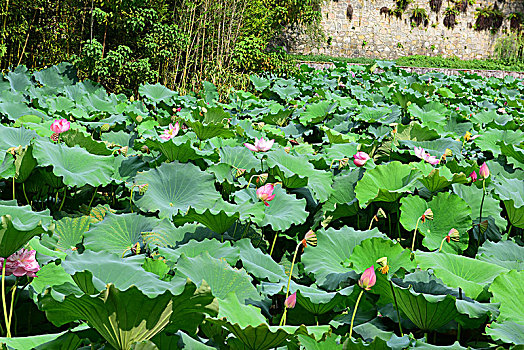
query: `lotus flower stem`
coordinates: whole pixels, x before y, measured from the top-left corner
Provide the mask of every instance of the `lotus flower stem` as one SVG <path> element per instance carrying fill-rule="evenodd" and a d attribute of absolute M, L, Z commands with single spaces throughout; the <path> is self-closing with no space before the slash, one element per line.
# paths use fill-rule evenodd
<path fill-rule="evenodd" d="M 10 331 L 10 327 L 8 317 L 6 301 L 5 292 L 5 270 L 7 257 L 6 259 L 5 257 L 2 263 L 2 301 L 4 317 L 6 328 L 6 335 L 9 339 L 11 336 Z"/>
<path fill-rule="evenodd" d="M 399 309 L 397 302 L 396 296 L 391 279 L 390 281 L 389 281 L 395 305 L 395 307 L 398 319 L 400 333 L 402 338 L 404 336 L 401 324 L 401 320 L 400 316 Z"/>
<path fill-rule="evenodd" d="M 289 275 L 287 286 L 286 295 L 285 299 L 287 299 L 289 295 L 289 291 L 292 274 L 295 261 L 298 250 L 302 245 L 302 244 L 303 243 L 299 242 L 296 248 L 294 253 L 290 270 Z"/>
<path fill-rule="evenodd" d="M 27 202 L 27 204 L 31 205 L 30 204 L 30 203 L 26 193 L 25 186 L 25 182 L 23 182 L 22 185 L 23 193 L 25 198 Z"/>
<path fill-rule="evenodd" d="M 263 172 L 264 171 L 263 164 L 263 158 L 262 156 L 260 160 L 261 162 L 261 171 Z"/>
<path fill-rule="evenodd" d="M 278 237 L 278 233 L 277 231 L 274 237 L 274 241 L 273 239 L 272 245 L 270 251 L 270 256 L 272 256 L 272 255 L 276 241 Z"/>
<path fill-rule="evenodd" d="M 352 335 L 354 320 L 359 303 L 364 292 L 364 290 L 362 289 L 357 299 L 352 316 L 351 321 L 350 328 L 349 339 L 351 339 Z"/>
<path fill-rule="evenodd" d="M 8 333 L 8 336 L 11 337 L 10 328 L 11 328 L 12 316 L 13 311 L 14 307 L 15 294 L 17 287 L 16 282 L 15 284 L 12 288 L 12 292 L 11 299 L 9 315 L 9 320 L 8 318 L 9 323 L 6 325 Z"/>
<path fill-rule="evenodd" d="M 95 189 L 90 201 L 88 206 L 89 208 L 90 210 L 91 208 L 91 204 L 92 206 L 93 201 L 98 189 L 98 185 Z"/>
<path fill-rule="evenodd" d="M 461 343 L 460 342 L 461 326 L 459 322 L 458 324 L 457 331 L 457 342 Z M 459 300 L 462 300 L 462 290 L 459 286 Z"/>
<path fill-rule="evenodd" d="M 443 245 L 443 244 L 447 239 L 447 235 L 441 242 L 438 252 L 441 252 Z"/>
<path fill-rule="evenodd" d="M 17 199 L 16 198 L 15 193 L 15 177 L 13 176 L 12 188 L 13 196 L 13 200 Z"/>
<path fill-rule="evenodd" d="M 243 233 L 241 239 L 243 239 L 247 232 L 251 223 L 251 221 L 249 221 L 246 225 Z"/>
<path fill-rule="evenodd" d="M 399 208 L 398 204 L 396 209 L 397 217 L 397 230 L 399 238 L 399 243 L 401 240 L 400 223 Z"/>
<path fill-rule="evenodd" d="M 65 188 L 64 191 L 64 196 L 62 200 L 61 204 L 59 208 L 59 211 L 61 211 L 63 206 L 64 205 L 67 193 L 67 188 Z"/>
<path fill-rule="evenodd" d="M 485 192 L 486 192 L 485 188 L 485 184 L 486 180 L 484 178 L 483 181 L 483 195 L 481 201 L 479 216 L 479 225 L 482 221 L 482 215 L 483 205 L 485 197 Z M 480 225 L 479 227 L 479 242 L 480 240 Z"/>
<path fill-rule="evenodd" d="M 137 184 L 133 184 L 130 191 L 131 191 L 130 196 L 129 204 L 130 202 L 131 213 L 133 213 L 132 201 L 133 197 L 133 191 L 135 186 L 139 186 Z M 95 191 L 96 193 L 96 190 Z"/>
<path fill-rule="evenodd" d="M 413 235 L 412 245 L 411 249 L 412 253 L 414 251 L 414 247 L 415 243 L 416 235 L 418 229 L 418 225 L 421 218 L 420 216 L 417 220 L 415 229 Z"/>

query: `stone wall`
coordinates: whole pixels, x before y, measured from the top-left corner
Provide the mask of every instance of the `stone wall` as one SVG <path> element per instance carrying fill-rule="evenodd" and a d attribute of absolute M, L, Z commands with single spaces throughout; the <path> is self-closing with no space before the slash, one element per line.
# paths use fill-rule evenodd
<path fill-rule="evenodd" d="M 394 59 L 398 57 L 417 54 L 428 55 L 456 56 L 463 59 L 487 58 L 492 55 L 496 39 L 509 27 L 508 14 L 514 12 L 524 12 L 523 0 L 507 0 L 500 2 L 477 0 L 475 5 L 468 5 L 466 13 L 460 13 L 457 17 L 458 22 L 452 30 L 443 25 L 444 11 L 448 5 L 448 1 L 442 1 L 442 7 L 438 13 L 432 12 L 429 6 L 429 0 L 414 0 L 407 8 L 400 19 L 392 15 L 385 15 L 380 13 L 383 8 L 395 9 L 395 0 L 326 0 L 322 8 L 322 25 L 328 41 L 320 44 L 311 44 L 306 35 L 293 31 L 288 33 L 290 51 L 294 53 L 309 54 L 324 54 L 332 56 L 355 57 L 365 57 L 387 59 Z M 496 5 L 505 15 L 502 27 L 494 34 L 488 30 L 480 31 L 473 29 L 475 22 L 475 10 L 481 6 Z M 426 10 L 429 20 L 426 26 L 412 27 L 410 19 L 412 11 L 417 6 Z M 353 8 L 352 19 L 348 19 L 347 11 L 349 5 Z M 450 6 L 454 4 L 450 1 Z"/>

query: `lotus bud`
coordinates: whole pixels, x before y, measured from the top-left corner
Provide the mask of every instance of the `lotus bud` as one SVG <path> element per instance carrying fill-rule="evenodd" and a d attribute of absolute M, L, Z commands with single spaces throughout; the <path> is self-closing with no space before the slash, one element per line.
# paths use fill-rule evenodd
<path fill-rule="evenodd" d="M 446 240 L 447 240 L 449 244 L 450 240 L 456 242 L 457 242 L 460 240 L 460 236 L 459 231 L 454 228 L 452 228 L 448 233 L 447 237 L 446 235 Z"/>
<path fill-rule="evenodd" d="M 484 179 L 488 178 L 490 174 L 489 168 L 488 167 L 486 163 L 484 162 L 480 168 L 479 171 L 480 176 Z"/>
<path fill-rule="evenodd" d="M 363 152 L 358 152 L 353 156 L 354 160 L 353 159 L 354 164 L 358 167 L 362 167 L 369 159 L 371 159 L 369 155 L 367 153 Z"/>
<path fill-rule="evenodd" d="M 366 290 L 369 290 L 375 285 L 376 281 L 376 275 L 374 270 L 374 266 L 372 266 L 367 269 L 364 272 L 361 276 L 358 282 L 358 285 L 362 288 Z"/>
<path fill-rule="evenodd" d="M 306 234 L 304 238 L 301 242 L 304 248 L 307 247 L 308 244 L 314 247 L 317 245 L 317 237 L 313 230 L 309 230 Z"/>
<path fill-rule="evenodd" d="M 286 308 L 291 309 L 295 307 L 296 303 L 296 292 L 292 294 L 285 300 L 284 304 Z"/>
<path fill-rule="evenodd" d="M 273 193 L 274 189 L 274 185 L 272 184 L 267 184 L 257 189 L 256 194 L 259 199 L 263 202 L 265 206 L 269 206 L 268 202 L 273 200 L 275 196 Z"/>
<path fill-rule="evenodd" d="M 474 171 L 468 176 L 471 178 L 472 182 L 473 182 L 477 181 L 478 177 L 475 171 Z"/>
<path fill-rule="evenodd" d="M 383 274 L 387 274 L 389 270 L 390 266 L 389 268 L 387 257 L 383 257 L 379 259 L 375 262 L 380 265 L 379 271 Z"/>
<path fill-rule="evenodd" d="M 433 220 L 434 217 L 433 214 L 432 210 L 430 208 L 426 209 L 426 210 L 421 217 L 421 221 L 424 223 L 427 220 Z"/>
<path fill-rule="evenodd" d="M 110 127 L 110 125 L 106 123 L 105 125 L 104 123 L 101 127 L 101 131 L 103 132 L 105 132 L 109 131 Z"/>

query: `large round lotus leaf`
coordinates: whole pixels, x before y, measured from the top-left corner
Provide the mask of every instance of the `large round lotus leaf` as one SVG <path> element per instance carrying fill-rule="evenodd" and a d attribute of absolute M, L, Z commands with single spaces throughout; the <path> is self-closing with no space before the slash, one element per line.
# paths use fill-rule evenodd
<path fill-rule="evenodd" d="M 337 343 L 335 335 L 328 336 L 325 340 L 320 342 L 310 337 L 303 335 L 297 335 L 300 342 L 301 346 L 303 346 L 305 350 L 343 350 L 343 345 Z"/>
<path fill-rule="evenodd" d="M 101 293 L 93 295 L 66 295 L 63 300 L 56 300 L 47 292 L 38 300 L 49 321 L 58 326 L 80 320 L 86 321 L 106 339 L 110 345 L 117 349 L 131 349 L 131 344 L 149 339 L 161 331 L 167 326 L 173 328 L 177 321 L 184 321 L 184 329 L 192 331 L 202 322 L 206 308 L 212 301 L 208 291 L 197 290 L 194 284 L 188 283 L 184 290 L 174 295 L 167 291 L 152 298 L 142 293 L 137 287 L 133 286 L 123 292 L 119 290 L 111 282 Z"/>
<path fill-rule="evenodd" d="M 297 225 L 302 224 L 306 221 L 308 214 L 305 210 L 306 206 L 306 199 L 297 199 L 295 195 L 286 193 L 280 186 L 276 186 L 273 193 L 275 197 L 264 210 L 264 216 L 260 224 L 262 226 L 270 225 L 274 231 L 284 231 L 290 228 L 293 224 Z M 258 206 L 263 206 L 262 202 L 258 202 Z"/>
<path fill-rule="evenodd" d="M 205 140 L 213 138 L 213 137 L 230 138 L 234 137 L 236 129 L 235 128 L 231 128 L 227 125 L 222 123 L 203 123 L 199 121 L 190 121 L 186 120 L 184 123 L 195 133 L 199 140 Z"/>
<path fill-rule="evenodd" d="M 488 240 L 487 239 L 479 249 L 477 255 L 477 259 L 501 266 L 508 269 L 520 271 L 524 270 L 524 247 L 520 246 L 511 240 L 504 240 L 496 243 Z"/>
<path fill-rule="evenodd" d="M 499 176 L 495 182 L 494 181 L 495 192 L 503 201 L 507 211 L 510 223 L 515 226 L 520 228 L 524 228 L 524 181 L 516 178 L 507 178 Z"/>
<path fill-rule="evenodd" d="M 404 314 L 419 328 L 425 331 L 435 330 L 445 325 L 459 315 L 455 305 L 455 297 L 451 295 L 442 295 L 437 292 L 431 293 L 419 293 L 414 290 L 414 286 L 410 283 L 405 286 L 401 286 L 395 283 L 390 284 L 384 275 L 378 273 L 376 283 L 371 289 L 371 293 L 380 294 L 380 305 L 394 302 L 392 287 L 393 287 L 395 295 L 400 311 Z"/>
<path fill-rule="evenodd" d="M 12 338 L 0 337 L 0 343 L 5 345 L 9 349 L 39 349 L 41 345 L 45 344 L 54 340 L 58 338 L 67 331 L 62 331 L 64 332 L 53 334 L 48 334 L 36 335 L 24 337 L 16 337 Z"/>
<path fill-rule="evenodd" d="M 315 277 L 317 284 L 327 287 L 332 290 L 337 289 L 340 283 L 350 278 L 356 278 L 357 274 L 351 269 L 343 265 L 346 260 L 351 257 L 354 248 L 364 240 L 373 237 L 385 237 L 377 228 L 367 231 L 358 231 L 346 226 L 338 230 L 331 228 L 317 231 L 317 246 L 313 248 L 305 250 L 302 256 L 302 260 L 306 273 L 312 273 Z"/>
<path fill-rule="evenodd" d="M 212 233 L 205 226 L 198 224 L 186 224 L 176 228 L 171 221 L 167 219 L 164 219 L 153 228 L 151 232 L 142 232 L 143 241 L 151 247 L 157 246 L 162 247 L 174 247 L 183 242 L 188 242 L 191 238 L 200 239 L 209 238 Z"/>
<path fill-rule="evenodd" d="M 268 254 L 264 253 L 258 248 L 254 248 L 250 239 L 242 239 L 235 242 L 234 246 L 239 248 L 240 256 L 244 269 L 257 278 L 261 280 L 265 279 L 271 282 L 278 282 L 287 279 L 287 276 L 282 265 L 277 264 Z"/>
<path fill-rule="evenodd" d="M 267 164 L 273 174 L 281 179 L 285 187 L 290 188 L 304 187 L 307 183 L 307 187 L 311 189 L 314 194 L 316 199 L 323 201 L 327 200 L 329 196 L 333 191 L 331 187 L 333 181 L 331 173 L 315 169 L 313 165 L 309 163 L 306 157 L 298 157 L 286 153 L 283 149 L 280 148 L 268 153 Z"/>
<path fill-rule="evenodd" d="M 498 275 L 509 270 L 500 266 L 493 264 L 462 256 L 452 254 L 432 252 L 428 253 L 417 251 L 415 259 L 421 269 L 432 269 L 435 275 L 450 287 L 462 288 L 466 296 L 474 299 L 480 296 L 484 290 Z"/>
<path fill-rule="evenodd" d="M 166 102 L 166 103 L 170 101 L 172 97 L 176 95 L 176 93 L 164 86 L 159 83 L 153 85 L 151 84 L 141 85 L 138 91 L 140 95 L 144 97 L 146 101 L 150 101 L 154 103 Z"/>
<path fill-rule="evenodd" d="M 399 269 L 403 268 L 408 271 L 415 269 L 416 265 L 410 258 L 411 253 L 410 253 L 409 249 L 404 249 L 398 242 L 376 237 L 374 238 L 366 239 L 353 249 L 353 252 L 347 261 L 351 263 L 351 267 L 358 273 L 362 273 L 366 269 L 374 265 L 377 271 L 378 265 L 376 261 L 381 258 L 386 257 L 389 268 L 388 277 L 394 275 Z"/>
<path fill-rule="evenodd" d="M 60 139 L 69 147 L 73 147 L 77 145 L 83 148 L 92 154 L 105 156 L 112 155 L 113 151 L 107 148 L 107 144 L 106 143 L 94 140 L 90 134 L 87 134 L 79 130 L 71 129 L 60 135 Z"/>
<path fill-rule="evenodd" d="M 214 183 L 214 176 L 203 171 L 193 164 L 184 164 L 177 162 L 165 163 L 159 167 L 136 175 L 136 183 L 140 185 L 144 184 L 148 184 L 148 188 L 145 194 L 139 199 L 135 201 L 136 205 L 141 209 L 148 212 L 154 212 L 159 211 L 160 218 L 170 218 L 180 212 L 185 213 L 191 208 L 198 209 L 205 209 L 211 207 L 220 198 L 220 194 L 215 190 Z"/>
<path fill-rule="evenodd" d="M 77 70 L 71 63 L 63 62 L 56 65 L 40 70 L 34 72 L 33 75 L 36 81 L 37 81 L 44 86 L 56 89 L 62 88 L 66 86 L 71 86 L 78 82 Z"/>
<path fill-rule="evenodd" d="M 489 290 L 494 295 L 491 299 L 492 302 L 500 302 L 500 314 L 497 320 L 500 321 L 512 321 L 524 325 L 524 314 L 522 311 L 522 305 L 524 305 L 524 271 L 518 271 L 513 270 L 501 274 L 493 280 Z"/>
<path fill-rule="evenodd" d="M 230 246 L 232 244 L 228 241 L 222 243 L 215 239 L 206 239 L 202 241 L 190 240 L 188 243 L 181 245 L 175 249 L 159 247 L 158 250 L 161 255 L 166 258 L 166 263 L 171 266 L 175 266 L 182 253 L 187 257 L 194 258 L 205 252 L 209 253 L 212 258 L 219 259 L 224 259 L 231 265 L 235 265 L 239 258 L 239 248 Z"/>
<path fill-rule="evenodd" d="M 95 251 L 104 251 L 120 255 L 130 254 L 132 249 L 137 243 L 142 247 L 143 243 L 142 233 L 151 232 L 153 228 L 159 223 L 158 219 L 151 217 L 147 217 L 136 214 L 118 214 L 108 213 L 102 221 L 91 226 L 90 230 L 84 233 L 84 246 L 88 249 Z"/>
<path fill-rule="evenodd" d="M 12 154 L 4 152 L 0 152 L 0 179 L 5 179 L 14 177 L 16 169 L 14 164 L 15 160 Z"/>
<path fill-rule="evenodd" d="M 429 203 L 417 196 L 409 196 L 401 199 L 401 213 L 400 222 L 407 230 L 412 231 L 415 229 L 417 220 L 422 216 L 426 209 L 432 209 L 434 216 L 433 220 L 425 220 L 424 224 L 420 219 L 418 226 L 419 233 L 425 236 L 422 244 L 430 250 L 438 250 L 443 240 L 453 227 L 460 232 L 460 242 L 444 242 L 442 251 L 454 252 L 465 250 L 468 244 L 468 236 L 467 231 L 472 227 L 471 210 L 465 201 L 455 194 L 444 192 L 435 195 Z"/>
<path fill-rule="evenodd" d="M 261 164 L 259 160 L 254 156 L 252 151 L 251 151 L 245 147 L 233 147 L 225 146 L 219 149 L 220 163 L 224 163 L 236 169 L 244 169 L 248 172 L 254 169 L 259 170 Z"/>
<path fill-rule="evenodd" d="M 515 322 L 506 321 L 501 323 L 497 322 L 492 323 L 486 327 L 485 332 L 494 340 L 499 340 L 506 343 L 517 345 L 524 345 L 524 324 L 520 324 Z M 519 347 L 514 347 L 515 350 Z"/>
<path fill-rule="evenodd" d="M 39 212 L 33 212 L 31 206 L 17 206 L 16 200 L 10 201 L 0 201 L 0 216 L 1 220 L 0 227 L 0 257 L 6 258 L 20 249 L 33 237 L 45 233 L 51 233 L 54 228 L 49 209 Z"/>
<path fill-rule="evenodd" d="M 429 141 L 399 141 L 400 144 L 406 146 L 410 149 L 410 151 L 414 156 L 414 147 L 422 147 L 426 152 L 435 157 L 439 159 L 446 153 L 446 149 L 450 149 L 455 156 L 461 156 L 462 142 L 449 138 L 440 138 L 440 139 Z"/>
<path fill-rule="evenodd" d="M 111 176 L 114 172 L 115 158 L 111 156 L 100 156 L 91 154 L 79 146 L 72 147 L 68 147 L 61 144 L 56 144 L 43 140 L 36 140 L 34 145 L 33 156 L 37 159 L 39 166 L 52 166 L 54 175 L 63 178 L 63 182 L 67 185 L 81 187 L 88 184 L 94 187 L 109 184 L 112 180 Z"/>
<path fill-rule="evenodd" d="M 16 147 L 20 146 L 24 147 L 29 145 L 32 139 L 36 138 L 38 136 L 34 131 L 26 129 L 23 127 L 17 128 L 7 127 L 0 124 L 0 152 L 3 153 L 12 147 Z"/>
<path fill-rule="evenodd" d="M 524 138 L 524 133 L 520 130 L 507 130 L 491 129 L 491 128 L 483 132 L 475 141 L 475 143 L 483 152 L 490 151 L 496 159 L 501 153 L 501 148 L 498 143 L 502 141 L 507 144 L 518 144 Z"/>
<path fill-rule="evenodd" d="M 228 230 L 241 216 L 240 211 L 243 211 L 244 207 L 226 202 L 220 198 L 219 198 L 212 207 L 204 209 L 197 209 L 191 208 L 185 213 L 177 215 L 174 219 L 174 223 L 178 225 L 190 222 L 198 222 L 204 225 L 216 233 L 222 234 Z"/>
<path fill-rule="evenodd" d="M 428 163 L 424 162 L 419 162 L 415 163 L 410 163 L 418 169 L 422 171 L 423 175 L 418 181 L 431 192 L 437 192 L 449 186 L 454 183 L 468 183 L 469 180 L 464 173 L 455 174 L 450 171 L 447 167 L 443 167 L 435 168 Z"/>
<path fill-rule="evenodd" d="M 239 270 L 231 267 L 225 260 L 212 258 L 206 251 L 202 255 L 192 258 L 182 255 L 179 259 L 176 266 L 177 270 L 176 277 L 186 277 L 198 285 L 204 280 L 211 288 L 213 296 L 219 299 L 224 299 L 229 293 L 234 292 L 240 300 L 245 301 L 246 299 L 257 300 L 262 300 L 255 287 L 252 284 L 252 279 L 243 269 Z"/>
<path fill-rule="evenodd" d="M 296 335 L 301 334 L 307 335 L 318 340 L 331 329 L 328 325 L 324 326 L 285 326 L 281 327 L 273 326 L 269 326 L 258 308 L 251 305 L 245 305 L 239 301 L 237 297 L 234 293 L 230 293 L 223 299 L 219 301 L 219 313 L 217 319 L 208 319 L 209 322 L 226 327 L 235 337 L 228 339 L 228 345 L 232 348 L 255 350 L 269 350 L 284 344 L 287 340 L 294 339 Z"/>
<path fill-rule="evenodd" d="M 192 140 L 186 135 L 182 136 L 179 136 L 167 141 L 163 141 L 160 139 L 147 139 L 144 143 L 136 142 L 135 145 L 135 149 L 142 144 L 144 144 L 151 150 L 158 150 L 171 162 L 176 160 L 180 162 L 185 163 L 191 160 L 202 159 L 210 154 L 206 151 L 202 151 L 192 145 Z"/>
<path fill-rule="evenodd" d="M 478 222 L 480 211 L 480 206 L 483 192 L 482 188 L 478 188 L 475 186 L 469 186 L 454 184 L 453 187 L 453 192 L 466 201 L 471 209 L 474 221 Z M 489 216 L 493 218 L 498 228 L 502 230 L 506 228 L 507 224 L 506 220 L 501 217 L 502 210 L 500 206 L 500 201 L 495 199 L 493 196 L 487 193 L 484 199 L 482 214 L 482 220 L 486 220 Z"/>
<path fill-rule="evenodd" d="M 420 171 L 409 165 L 395 161 L 384 165 L 379 165 L 372 169 L 366 171 L 363 177 L 357 184 L 355 188 L 355 193 L 361 208 L 365 207 L 370 203 L 375 201 L 394 202 L 402 196 L 405 192 L 412 191 L 415 187 L 417 181 L 421 174 Z"/>
<path fill-rule="evenodd" d="M 54 233 L 51 237 L 44 236 L 42 239 L 45 245 L 50 246 L 56 250 L 63 251 L 75 249 L 77 244 L 82 242 L 84 235 L 84 233 L 88 231 L 92 219 L 88 216 L 76 217 L 78 218 L 65 217 L 56 222 Z"/>

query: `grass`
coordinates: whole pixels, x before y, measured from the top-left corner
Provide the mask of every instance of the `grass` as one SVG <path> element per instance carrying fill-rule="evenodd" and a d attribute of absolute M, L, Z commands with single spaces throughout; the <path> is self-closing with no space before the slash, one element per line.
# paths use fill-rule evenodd
<path fill-rule="evenodd" d="M 462 69 L 487 70 L 521 71 L 524 71 L 524 62 L 520 63 L 513 63 L 509 64 L 504 61 L 495 59 L 487 59 L 481 60 L 477 59 L 471 60 L 463 60 L 457 57 L 445 58 L 441 56 L 432 56 L 414 55 L 412 56 L 407 56 L 394 60 L 398 66 L 419 67 L 441 68 Z M 292 55 L 297 60 L 303 61 L 324 62 L 337 62 L 371 64 L 376 60 L 369 58 L 357 58 L 335 57 L 324 55 Z"/>

